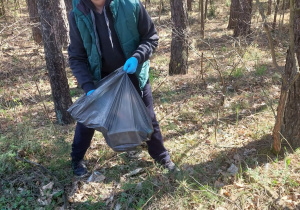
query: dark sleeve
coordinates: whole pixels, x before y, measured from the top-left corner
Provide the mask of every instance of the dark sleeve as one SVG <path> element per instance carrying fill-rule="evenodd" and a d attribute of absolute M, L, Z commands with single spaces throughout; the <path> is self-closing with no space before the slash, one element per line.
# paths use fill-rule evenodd
<path fill-rule="evenodd" d="M 133 57 L 137 58 L 139 64 L 143 63 L 144 62 L 149 59 L 152 54 L 157 46 L 159 38 L 153 22 L 152 22 L 151 18 L 140 1 L 140 8 L 138 24 L 138 29 L 140 36 L 140 43 L 137 49 L 133 52 Z"/>
<path fill-rule="evenodd" d="M 70 39 L 70 44 L 68 48 L 69 60 L 69 64 L 74 76 L 75 76 L 82 89 L 87 93 L 89 91 L 96 88 L 93 82 L 93 78 L 88 66 L 88 59 L 79 30 L 78 30 L 73 11 L 71 12 L 69 16 L 69 20 L 70 32 L 69 31 Z"/>

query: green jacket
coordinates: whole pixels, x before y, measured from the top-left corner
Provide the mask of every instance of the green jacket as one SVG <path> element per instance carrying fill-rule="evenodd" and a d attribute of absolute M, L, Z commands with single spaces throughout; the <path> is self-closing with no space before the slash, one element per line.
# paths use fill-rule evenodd
<path fill-rule="evenodd" d="M 139 12 L 140 9 L 139 0 L 112 0 L 109 5 L 114 19 L 114 27 L 118 36 L 122 49 L 126 59 L 130 58 L 139 45 L 140 41 L 140 36 L 137 25 L 138 24 Z M 101 52 L 99 42 L 99 37 L 97 33 L 94 15 L 92 11 L 83 11 L 83 9 L 78 6 L 80 0 L 73 0 L 73 11 L 78 29 L 79 29 L 88 58 L 89 69 L 93 75 L 93 79 L 97 81 L 101 79 Z M 143 89 L 146 83 L 149 78 L 149 59 L 142 64 L 139 64 L 135 74 L 137 76 L 141 90 Z"/>

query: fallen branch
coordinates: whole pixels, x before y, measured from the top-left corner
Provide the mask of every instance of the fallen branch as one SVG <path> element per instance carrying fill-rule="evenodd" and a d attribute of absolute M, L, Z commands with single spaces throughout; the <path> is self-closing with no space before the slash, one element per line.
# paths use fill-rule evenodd
<path fill-rule="evenodd" d="M 156 193 L 151 196 L 141 208 L 142 209 L 148 204 L 150 200 L 154 198 L 161 190 L 163 188 L 160 188 Z"/>

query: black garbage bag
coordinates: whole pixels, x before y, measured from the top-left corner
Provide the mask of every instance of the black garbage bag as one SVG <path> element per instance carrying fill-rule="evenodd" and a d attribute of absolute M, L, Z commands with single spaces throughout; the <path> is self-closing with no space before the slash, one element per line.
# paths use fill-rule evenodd
<path fill-rule="evenodd" d="M 152 121 L 143 101 L 123 68 L 119 68 L 99 82 L 95 91 L 88 96 L 84 95 L 79 98 L 68 110 L 68 111 L 75 120 L 83 124 L 88 128 L 92 128 L 102 133 L 107 143 L 114 151 L 119 152 L 132 150 L 143 142 L 148 140 L 153 132 Z"/>

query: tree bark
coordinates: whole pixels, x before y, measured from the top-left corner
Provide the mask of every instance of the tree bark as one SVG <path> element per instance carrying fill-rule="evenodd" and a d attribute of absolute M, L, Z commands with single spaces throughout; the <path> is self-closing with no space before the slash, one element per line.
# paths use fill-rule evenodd
<path fill-rule="evenodd" d="M 37 3 L 36 5 L 36 0 L 26 0 L 27 4 L 28 11 L 30 19 L 30 21 L 32 25 L 32 35 L 34 42 L 38 44 L 42 44 L 42 35 L 40 25 L 40 19 L 38 14 Z"/>
<path fill-rule="evenodd" d="M 0 12 L 0 16 L 4 16 L 5 14 L 5 6 L 3 0 L 1 0 L 0 4 L 1 2 Z"/>
<path fill-rule="evenodd" d="M 71 12 L 73 8 L 72 4 L 72 0 L 64 0 L 66 8 L 67 17 L 68 17 L 70 12 Z"/>
<path fill-rule="evenodd" d="M 204 38 L 204 0 L 200 0 L 200 32 L 201 38 Z"/>
<path fill-rule="evenodd" d="M 14 0 L 14 3 L 15 9 L 19 9 L 20 8 L 20 4 L 19 0 Z"/>
<path fill-rule="evenodd" d="M 239 14 L 238 9 L 239 11 L 239 0 L 231 0 L 230 10 L 229 23 L 227 28 L 230 29 L 234 29 L 236 27 Z"/>
<path fill-rule="evenodd" d="M 163 0 L 160 0 L 159 7 L 159 22 L 158 20 L 160 26 L 161 23 L 161 15 L 163 7 Z"/>
<path fill-rule="evenodd" d="M 147 4 L 150 4 L 150 0 L 145 0 L 144 7 L 145 5 L 145 10 L 147 8 Z"/>
<path fill-rule="evenodd" d="M 57 28 L 59 32 L 59 42 L 62 48 L 63 47 L 67 47 L 69 44 L 69 27 L 67 15 L 66 8 L 64 0 L 55 0 L 57 1 L 53 1 L 53 5 L 57 10 L 52 12 L 56 13 L 57 17 L 57 20 L 58 24 Z"/>
<path fill-rule="evenodd" d="M 188 11 L 192 11 L 192 1 L 194 0 L 187 0 L 187 7 Z"/>
<path fill-rule="evenodd" d="M 66 76 L 64 59 L 61 48 L 60 43 L 60 37 L 61 35 L 59 29 L 60 23 L 58 22 L 62 19 L 58 17 L 58 11 L 62 11 L 58 8 L 57 0 L 37 0 L 37 4 L 38 10 L 40 16 L 43 38 L 44 47 L 46 63 L 49 75 L 49 76 L 56 115 L 57 121 L 60 124 L 68 124 L 74 121 L 67 110 L 72 103 L 69 88 L 68 81 Z M 62 16 L 62 14 L 59 15 Z"/>
<path fill-rule="evenodd" d="M 169 73 L 170 75 L 179 74 L 186 74 L 188 71 L 188 17 L 186 7 L 186 1 L 170 0 L 171 10 L 171 15 L 173 23 L 172 33 L 171 50 L 171 57 L 169 65 Z"/>
<path fill-rule="evenodd" d="M 250 31 L 251 25 L 252 7 L 252 0 L 238 0 L 239 3 L 238 4 L 239 6 L 237 12 L 238 10 L 238 17 L 237 22 L 234 28 L 234 32 L 233 36 L 236 37 L 241 36 L 245 36 L 249 34 L 250 34 L 251 30 Z"/>
<path fill-rule="evenodd" d="M 274 18 L 273 22 L 272 29 L 275 30 L 276 24 L 277 15 L 279 8 L 279 4 L 280 0 L 277 0 L 276 3 L 275 7 Z"/>
<path fill-rule="evenodd" d="M 288 93 L 285 108 L 281 130 L 282 134 L 294 148 L 300 147 L 300 76 L 291 86 Z M 300 14 L 297 12 L 295 12 L 294 23 L 294 39 L 295 49 L 296 61 L 298 65 L 293 65 L 293 58 L 291 54 L 292 52 L 288 53 L 287 58 L 285 72 L 286 76 L 290 78 L 295 74 L 295 69 L 296 71 L 300 64 Z M 295 9 L 300 7 L 300 0 L 295 0 Z"/>
<path fill-rule="evenodd" d="M 268 6 L 267 15 L 271 15 L 271 14 L 272 0 L 268 0 Z"/>
<path fill-rule="evenodd" d="M 273 148 L 276 153 L 279 153 L 281 150 L 281 145 L 282 139 L 287 140 L 292 147 L 296 148 L 300 146 L 300 81 L 299 75 L 300 55 L 300 14 L 294 10 L 300 7 L 300 0 L 290 0 L 290 12 L 289 35 L 290 45 L 287 53 L 285 69 L 283 75 L 282 74 L 283 81 L 282 83 L 281 94 L 277 111 L 277 116 L 275 124 L 273 131 Z"/>
<path fill-rule="evenodd" d="M 208 0 L 205 0 L 205 13 L 204 17 L 205 21 L 207 18 L 207 12 L 208 4 Z"/>

